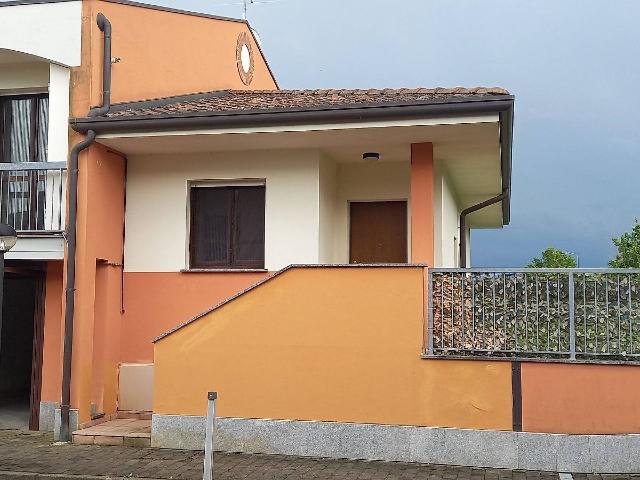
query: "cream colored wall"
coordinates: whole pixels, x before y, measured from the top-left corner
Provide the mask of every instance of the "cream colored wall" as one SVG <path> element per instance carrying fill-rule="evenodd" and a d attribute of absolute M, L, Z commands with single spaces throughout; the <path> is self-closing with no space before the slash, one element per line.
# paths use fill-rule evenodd
<path fill-rule="evenodd" d="M 153 400 L 153 382 L 154 364 L 138 364 L 124 363 L 119 366 L 118 385 L 118 410 L 125 411 L 151 411 Z"/>
<path fill-rule="evenodd" d="M 459 255 L 458 251 L 460 238 L 458 226 L 459 222 L 459 209 L 457 200 L 446 172 L 442 177 L 442 247 L 442 267 L 457 267 L 459 263 Z"/>
<path fill-rule="evenodd" d="M 459 264 L 459 255 L 458 251 L 460 238 L 459 229 L 458 227 L 460 210 L 458 204 L 459 204 L 446 171 L 446 168 L 442 162 L 436 162 L 434 181 L 434 208 L 435 212 L 434 216 L 435 238 L 435 267 L 457 267 Z"/>
<path fill-rule="evenodd" d="M 49 120 L 48 143 L 48 161 L 66 161 L 69 149 L 68 141 L 69 139 L 69 131 L 68 124 L 70 104 L 70 71 L 68 68 L 53 64 L 49 64 Z"/>
<path fill-rule="evenodd" d="M 319 218 L 320 222 L 319 229 L 319 263 L 332 263 L 334 254 L 334 244 L 336 213 L 337 167 L 336 163 L 329 157 L 322 155 L 319 160 Z"/>
<path fill-rule="evenodd" d="M 174 272 L 187 268 L 188 230 L 188 182 L 194 180 L 266 179 L 265 232 L 265 269 L 277 270 L 294 263 L 318 263 L 320 249 L 319 212 L 319 152 L 312 150 L 283 150 L 277 151 L 227 152 L 183 155 L 173 154 L 128 157 L 126 211 L 125 272 Z"/>
<path fill-rule="evenodd" d="M 188 181 L 200 180 L 266 179 L 265 246 L 265 268 L 274 271 L 292 264 L 349 263 L 349 201 L 408 200 L 410 210 L 410 162 L 337 163 L 317 150 L 277 151 L 235 152 L 180 155 L 176 154 L 131 156 L 128 161 L 125 255 L 125 272 L 175 272 L 188 268 Z M 442 168 L 437 171 L 434 192 L 435 202 L 436 266 L 456 267 L 458 254 L 453 239 L 458 237 L 458 209 L 456 197 Z"/>
<path fill-rule="evenodd" d="M 395 200 L 410 200 L 410 162 L 387 162 L 381 161 L 369 163 L 365 162 L 343 163 L 337 165 L 337 191 L 334 227 L 334 242 L 333 263 L 349 263 L 349 201 Z M 411 237 L 408 233 L 408 242 Z"/>
<path fill-rule="evenodd" d="M 440 232 L 442 232 L 443 218 L 442 197 L 443 199 L 443 187 L 442 176 L 440 173 L 439 162 L 436 161 L 434 168 L 434 193 L 433 197 L 434 207 L 434 266 L 438 267 L 442 266 L 443 250 L 443 237 Z"/>
<path fill-rule="evenodd" d="M 44 62 L 5 64 L 0 66 L 0 94 L 4 93 L 8 94 L 12 93 L 43 92 L 47 90 L 49 79 L 49 64 Z"/>
<path fill-rule="evenodd" d="M 467 263 L 466 267 L 472 267 L 471 246 L 471 232 L 470 228 L 466 228 L 466 233 L 465 231 L 466 239 L 466 255 Z"/>

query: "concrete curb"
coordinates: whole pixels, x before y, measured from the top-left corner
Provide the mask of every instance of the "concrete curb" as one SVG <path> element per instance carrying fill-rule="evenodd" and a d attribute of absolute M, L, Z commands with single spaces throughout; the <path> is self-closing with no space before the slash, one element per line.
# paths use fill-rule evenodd
<path fill-rule="evenodd" d="M 389 425 L 287 420 L 249 419 L 219 417 L 216 422 L 215 447 L 216 451 L 359 460 L 371 460 L 502 469 L 558 472 L 626 474 L 640 472 L 640 434 L 604 435 L 574 435 Z M 154 414 L 152 418 L 152 447 L 194 450 L 202 450 L 205 437 L 205 417 Z"/>

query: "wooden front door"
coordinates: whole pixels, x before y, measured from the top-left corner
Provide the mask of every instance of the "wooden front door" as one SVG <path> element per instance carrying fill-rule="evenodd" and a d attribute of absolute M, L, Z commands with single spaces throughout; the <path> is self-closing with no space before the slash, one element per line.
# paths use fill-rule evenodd
<path fill-rule="evenodd" d="M 350 263 L 407 263 L 407 201 L 381 201 L 379 202 L 350 202 Z"/>

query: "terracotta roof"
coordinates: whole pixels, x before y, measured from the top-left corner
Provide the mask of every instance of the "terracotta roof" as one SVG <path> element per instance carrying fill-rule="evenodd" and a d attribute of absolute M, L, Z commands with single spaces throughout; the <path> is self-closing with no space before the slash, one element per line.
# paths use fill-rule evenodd
<path fill-rule="evenodd" d="M 223 112 L 273 111 L 294 110 L 320 110 L 324 108 L 333 108 L 363 106 L 379 106 L 387 104 L 419 104 L 444 103 L 471 100 L 499 99 L 510 95 L 507 90 L 497 87 L 481 87 L 469 88 L 457 87 L 453 88 L 379 89 L 336 89 L 314 90 L 259 90 L 255 91 L 229 90 L 114 105 L 109 117 L 181 116 L 181 115 Z"/>

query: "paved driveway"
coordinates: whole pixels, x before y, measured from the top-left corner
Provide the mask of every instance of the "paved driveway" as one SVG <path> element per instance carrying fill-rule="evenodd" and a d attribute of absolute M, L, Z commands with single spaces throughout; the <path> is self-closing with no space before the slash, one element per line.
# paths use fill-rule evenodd
<path fill-rule="evenodd" d="M 39 480 L 50 479 L 63 480 L 102 477 L 117 477 L 181 480 L 202 479 L 202 452 L 115 446 L 73 445 L 54 445 L 50 434 L 35 432 L 0 431 L 0 480 Z M 407 480 L 418 479 L 441 480 L 558 480 L 557 473 L 541 472 L 531 472 L 413 464 L 394 462 L 375 462 L 291 457 L 270 455 L 226 454 L 216 454 L 214 472 L 215 480 L 343 479 L 392 479 Z"/>

